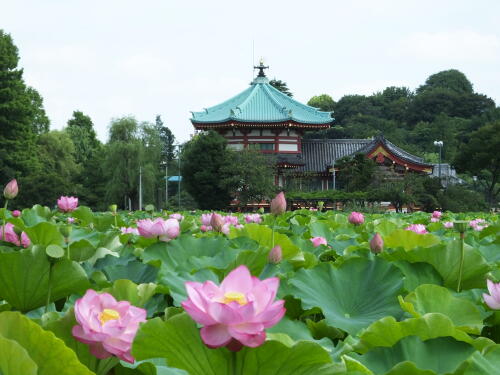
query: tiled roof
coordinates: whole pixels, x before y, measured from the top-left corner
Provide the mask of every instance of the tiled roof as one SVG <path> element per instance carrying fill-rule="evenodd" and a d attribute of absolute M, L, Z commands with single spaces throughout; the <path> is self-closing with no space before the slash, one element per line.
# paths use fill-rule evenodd
<path fill-rule="evenodd" d="M 192 116 L 191 120 L 193 124 L 214 123 L 224 123 L 228 121 L 267 123 L 273 122 L 294 121 L 298 123 L 311 124 L 330 124 L 333 120 L 330 112 L 322 112 L 315 108 L 308 106 L 297 101 L 276 89 L 270 85 L 267 77 L 257 77 L 252 83 L 250 87 L 232 98 L 222 103 L 199 112 L 192 112 Z"/>
<path fill-rule="evenodd" d="M 372 143 L 367 145 L 357 152 L 367 153 L 373 150 L 374 147 L 379 143 L 381 143 L 396 156 L 405 161 L 419 165 L 426 166 L 433 166 L 425 162 L 423 158 L 413 155 L 402 149 L 397 146 L 388 140 L 382 135 L 380 135 L 373 139 Z"/>
<path fill-rule="evenodd" d="M 302 158 L 304 165 L 303 167 L 299 167 L 298 170 L 304 172 L 324 172 L 332 165 L 332 161 L 354 154 L 363 147 L 372 142 L 371 139 L 304 139 L 302 142 Z"/>
<path fill-rule="evenodd" d="M 297 155 L 291 154 L 279 154 L 277 157 L 278 162 L 284 162 L 292 164 L 303 164 L 295 170 L 302 172 L 326 172 L 332 165 L 332 161 L 336 160 L 359 153 L 365 154 L 373 150 L 380 141 L 395 155 L 401 159 L 418 165 L 429 166 L 423 159 L 407 152 L 393 144 L 382 136 L 379 136 L 373 139 L 302 139 L 302 153 Z"/>

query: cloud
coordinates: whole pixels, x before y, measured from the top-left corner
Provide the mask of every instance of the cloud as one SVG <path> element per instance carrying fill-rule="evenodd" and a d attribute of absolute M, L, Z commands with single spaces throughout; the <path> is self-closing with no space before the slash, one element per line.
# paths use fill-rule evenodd
<path fill-rule="evenodd" d="M 431 32 L 418 32 L 412 33 L 400 40 L 398 50 L 405 54 L 418 59 L 427 60 L 434 60 L 436 59 L 450 61 L 485 62 L 490 63 L 494 61 L 500 60 L 500 39 L 499 35 L 481 33 L 469 30 L 457 30 L 453 31 Z"/>

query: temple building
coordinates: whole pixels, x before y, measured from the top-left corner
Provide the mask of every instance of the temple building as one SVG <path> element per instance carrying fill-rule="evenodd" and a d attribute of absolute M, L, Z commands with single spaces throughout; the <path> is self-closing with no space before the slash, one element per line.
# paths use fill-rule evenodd
<path fill-rule="evenodd" d="M 426 163 L 423 159 L 405 151 L 381 136 L 369 139 L 302 139 L 305 131 L 327 129 L 333 122 L 332 113 L 320 111 L 297 101 L 273 87 L 263 71 L 268 68 L 261 62 L 256 68 L 260 71 L 248 88 L 235 96 L 219 104 L 199 112 L 192 112 L 191 122 L 197 131 L 215 130 L 228 140 L 228 146 L 236 150 L 242 150 L 248 148 L 255 149 L 275 157 L 277 169 L 275 180 L 276 185 L 283 186 L 288 185 L 291 179 L 302 182 L 296 187 L 300 190 L 327 190 L 332 188 L 332 179 L 336 160 L 361 153 L 377 163 L 379 172 L 396 178 L 410 172 L 428 174 L 433 173 L 433 165 Z"/>

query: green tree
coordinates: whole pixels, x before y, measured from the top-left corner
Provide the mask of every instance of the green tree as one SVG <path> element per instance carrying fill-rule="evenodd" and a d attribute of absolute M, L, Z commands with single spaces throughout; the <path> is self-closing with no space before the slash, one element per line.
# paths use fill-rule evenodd
<path fill-rule="evenodd" d="M 37 102 L 34 90 L 27 88 L 23 80 L 23 70 L 18 68 L 19 57 L 17 48 L 14 44 L 10 35 L 0 29 L 0 185 L 4 185 L 9 180 L 15 177 L 26 176 L 36 170 L 38 162 L 36 157 L 37 153 L 36 140 L 38 122 L 42 109 L 41 104 L 37 107 L 32 104 Z"/>
<path fill-rule="evenodd" d="M 162 158 L 162 162 L 171 162 L 175 157 L 175 137 L 169 128 L 165 126 L 162 120 L 160 115 L 157 115 L 155 121 L 155 126 L 156 130 L 159 134 L 162 144 L 162 149 L 161 154 Z"/>
<path fill-rule="evenodd" d="M 34 169 L 30 175 L 21 179 L 22 187 L 19 200 L 25 206 L 30 206 L 36 203 L 51 206 L 55 206 L 57 198 L 63 195 L 76 195 L 79 189 L 78 185 L 75 181 L 80 172 L 79 167 L 75 160 L 74 155 L 75 148 L 71 139 L 66 132 L 54 130 L 40 135 L 38 142 L 37 153 L 41 167 Z"/>
<path fill-rule="evenodd" d="M 123 117 L 112 121 L 109 130 L 109 141 L 105 148 L 105 154 L 104 167 L 106 182 L 106 196 L 105 198 L 108 203 L 114 203 L 121 204 L 125 201 L 125 207 L 130 199 L 135 207 L 138 207 L 138 197 L 139 169 L 141 164 L 142 148 L 142 143 L 139 137 L 139 125 L 136 119 L 132 117 Z"/>
<path fill-rule="evenodd" d="M 461 146 L 455 162 L 458 171 L 468 172 L 479 177 L 479 181 L 483 186 L 486 192 L 488 202 L 493 205 L 495 202 L 500 192 L 500 120 L 496 122 L 486 125 L 471 134 L 468 142 Z"/>
<path fill-rule="evenodd" d="M 80 111 L 74 111 L 71 119 L 68 120 L 66 130 L 75 145 L 75 158 L 78 163 L 84 163 L 93 156 L 94 152 L 98 151 L 101 145 L 96 135 L 91 118 Z"/>
<path fill-rule="evenodd" d="M 330 96 L 326 94 L 323 94 L 318 96 L 314 96 L 308 101 L 307 105 L 320 109 L 321 111 L 332 112 L 334 111 L 335 103 L 331 96 Z"/>
<path fill-rule="evenodd" d="M 463 73 L 455 69 L 451 69 L 436 73 L 428 77 L 424 85 L 421 85 L 416 91 L 417 95 L 425 91 L 430 90 L 437 88 L 440 88 L 452 91 L 458 93 L 464 93 L 473 94 L 473 88 L 472 84 Z"/>
<path fill-rule="evenodd" d="M 221 173 L 223 177 L 220 182 L 221 186 L 232 193 L 232 197 L 238 201 L 243 206 L 250 202 L 261 201 L 270 197 L 275 193 L 274 178 L 274 159 L 270 158 L 256 150 L 250 150 L 246 150 L 238 151 L 228 150 L 228 162 L 221 167 Z"/>
<path fill-rule="evenodd" d="M 48 132 L 50 125 L 50 121 L 45 112 L 43 105 L 43 99 L 39 93 L 35 89 L 31 87 L 27 87 L 26 92 L 30 100 L 31 104 L 31 114 L 33 130 L 36 134 L 40 134 Z"/>
<path fill-rule="evenodd" d="M 340 159 L 336 163 L 336 167 L 338 170 L 337 174 L 339 183 L 343 188 L 345 190 L 349 192 L 356 191 L 365 191 L 373 181 L 373 176 L 376 166 L 374 161 L 368 158 L 363 154 L 357 154 L 353 157 L 348 157 Z"/>
<path fill-rule="evenodd" d="M 290 97 L 293 97 L 293 94 L 288 87 L 286 82 L 280 80 L 274 79 L 273 79 L 269 81 L 269 84 L 278 90 Z"/>
<path fill-rule="evenodd" d="M 182 183 L 184 187 L 195 200 L 201 209 L 221 209 L 226 208 L 231 199 L 231 192 L 229 186 L 222 186 L 221 181 L 228 177 L 221 171 L 229 160 L 229 152 L 226 147 L 227 143 L 226 139 L 217 133 L 210 131 L 210 132 L 197 135 L 184 145 L 181 158 L 182 162 L 181 170 L 183 178 Z"/>

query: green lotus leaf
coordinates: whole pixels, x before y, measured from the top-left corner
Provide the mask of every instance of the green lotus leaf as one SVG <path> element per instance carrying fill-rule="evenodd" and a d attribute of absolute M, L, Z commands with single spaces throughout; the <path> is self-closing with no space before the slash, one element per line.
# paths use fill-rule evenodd
<path fill-rule="evenodd" d="M 142 256 L 145 263 L 149 263 L 156 264 L 160 263 L 165 269 L 191 272 L 209 267 L 219 269 L 225 269 L 228 263 L 234 261 L 238 254 L 238 250 L 230 248 L 228 241 L 225 237 L 220 236 L 209 238 L 195 238 L 189 235 L 184 235 L 168 243 L 162 242 L 158 242 L 146 248 Z"/>
<path fill-rule="evenodd" d="M 25 231 L 33 245 L 38 245 L 47 246 L 52 244 L 56 245 L 63 246 L 64 239 L 61 233 L 60 233 L 57 225 L 52 223 L 46 222 L 40 222 L 34 226 L 25 228 Z"/>
<path fill-rule="evenodd" d="M 398 269 L 386 261 L 378 257 L 372 260 L 358 258 L 345 261 L 340 267 L 336 268 L 328 263 L 321 264 L 312 269 L 307 270 L 303 269 L 299 270 L 294 277 L 289 280 L 294 296 L 301 299 L 304 309 L 319 307 L 325 316 L 328 324 L 341 329 L 351 334 L 355 334 L 361 329 L 367 327 L 372 323 L 383 317 L 390 315 L 399 317 L 402 313 L 397 300 L 398 295 L 402 287 L 402 274 Z"/>
<path fill-rule="evenodd" d="M 246 224 L 243 229 L 235 230 L 231 230 L 229 238 L 243 237 L 247 237 L 259 243 L 259 245 L 269 249 L 273 247 L 273 239 L 272 228 L 261 225 L 252 223 L 253 224 Z M 274 236 L 274 245 L 280 245 L 282 249 L 283 259 L 292 259 L 300 256 L 300 250 L 286 235 L 275 231 Z"/>
<path fill-rule="evenodd" d="M 362 363 L 376 375 L 382 375 L 387 374 L 396 375 L 419 374 L 417 375 L 438 374 L 447 374 L 452 373 L 457 370 L 460 366 L 471 354 L 475 352 L 475 348 L 464 342 L 458 341 L 450 337 L 443 337 L 422 341 L 418 336 L 411 336 L 403 338 L 391 347 L 381 347 L 372 349 L 368 353 L 361 355 L 352 352 L 350 356 Z"/>
<path fill-rule="evenodd" d="M 412 263 L 405 261 L 396 261 L 392 263 L 400 269 L 403 273 L 405 277 L 404 282 L 405 289 L 408 291 L 413 291 L 417 287 L 422 284 L 433 284 L 442 285 L 443 281 L 441 276 L 431 264 L 423 262 Z"/>
<path fill-rule="evenodd" d="M 0 253 L 0 299 L 4 299 L 16 309 L 22 311 L 29 311 L 45 305 L 47 301 L 49 272 L 50 264 L 45 253 L 45 248 L 38 246 L 11 253 Z M 81 266 L 75 262 L 64 259 L 54 264 L 51 280 L 52 287 L 51 302 L 75 293 L 79 293 L 90 287 L 86 274 Z"/>
<path fill-rule="evenodd" d="M 257 348 L 246 348 L 235 354 L 224 348 L 210 349 L 203 344 L 200 337 L 199 330 L 189 316 L 183 313 L 174 316 L 166 321 L 157 318 L 150 320 L 141 326 L 134 341 L 132 353 L 137 360 L 143 360 L 153 358 L 165 358 L 169 366 L 184 370 L 191 375 L 263 375 L 267 374 L 280 375 L 300 374 L 305 375 L 328 375 L 333 374 L 331 360 L 327 351 L 314 342 L 301 341 L 290 347 L 275 341 L 268 341 L 263 345 Z"/>
<path fill-rule="evenodd" d="M 425 340 L 442 337 L 453 337 L 455 340 L 464 342 L 473 345 L 478 349 L 480 349 L 491 344 L 491 340 L 480 338 L 475 340 L 465 332 L 456 328 L 451 319 L 444 315 L 439 313 L 429 313 L 417 318 L 412 318 L 399 322 L 392 317 L 385 317 L 374 323 L 359 334 L 360 340 L 356 347 L 359 352 L 363 353 L 374 347 L 390 347 L 394 345 L 403 338 L 410 336 L 418 336 L 420 339 Z"/>
<path fill-rule="evenodd" d="M 468 366 L 463 374 L 464 375 L 495 375 L 499 373 L 500 365 L 500 345 L 495 345 L 486 349 L 485 353 L 481 353 L 477 352 L 473 353 L 471 357 L 467 360 Z"/>
<path fill-rule="evenodd" d="M 16 341 L 27 353 L 31 359 L 38 367 L 37 375 L 92 375 L 93 373 L 79 361 L 74 351 L 69 348 L 51 332 L 46 331 L 28 318 L 17 312 L 2 312 L 0 315 L 0 335 L 6 339 Z M 24 374 L 23 372 L 19 372 L 18 375 Z M 3 351 L 0 354 L 2 357 Z"/>
<path fill-rule="evenodd" d="M 445 244 L 441 244 L 428 248 L 419 247 L 407 252 L 403 249 L 387 250 L 380 254 L 382 257 L 389 260 L 405 260 L 411 263 L 424 262 L 431 264 L 438 272 L 443 280 L 444 286 L 452 289 L 456 289 L 458 280 L 460 257 L 461 253 L 459 240 L 453 240 Z M 479 251 L 466 244 L 465 243 L 464 248 L 465 255 L 462 282 L 462 289 L 485 288 L 485 282 L 486 274 L 491 268 Z"/>
<path fill-rule="evenodd" d="M 0 335 L 0 374 L 5 375 L 37 375 L 38 367 L 34 361 L 30 357 L 26 350 L 19 344 L 16 341 L 8 339 Z"/>
<path fill-rule="evenodd" d="M 83 226 L 88 226 L 89 224 L 94 222 L 94 216 L 92 211 L 89 207 L 85 206 L 79 206 L 78 208 L 71 212 L 70 216 L 79 219 L 79 223 Z"/>
<path fill-rule="evenodd" d="M 156 358 L 143 361 L 137 361 L 133 364 L 121 361 L 121 365 L 126 369 L 137 369 L 136 373 L 131 370 L 127 370 L 121 371 L 120 367 L 114 369 L 116 375 L 131 375 L 135 374 L 150 375 L 190 375 L 183 370 L 173 368 L 166 365 L 165 359 L 161 358 Z"/>
<path fill-rule="evenodd" d="M 394 231 L 389 235 L 384 237 L 384 244 L 386 248 L 396 248 L 401 247 L 408 251 L 418 247 L 428 248 L 441 242 L 440 238 L 432 234 L 418 234 L 412 231 L 400 229 Z"/>
<path fill-rule="evenodd" d="M 80 262 L 87 260 L 91 258 L 95 255 L 97 249 L 89 240 L 85 239 L 81 239 L 74 242 L 69 245 L 69 250 L 70 258 L 75 261 Z"/>
<path fill-rule="evenodd" d="M 128 279 L 138 284 L 143 283 L 147 283 L 156 281 L 156 277 L 159 269 L 141 262 L 133 255 L 127 255 L 117 256 L 109 254 L 104 257 L 96 261 L 94 268 L 103 272 L 106 276 L 108 280 L 113 281 L 121 279 Z"/>
<path fill-rule="evenodd" d="M 483 317 L 480 309 L 473 303 L 465 299 L 456 297 L 446 288 L 436 285 L 424 284 L 416 288 L 414 292 L 407 295 L 401 305 L 404 310 L 410 313 L 417 318 L 428 313 L 440 313 L 449 317 L 457 328 L 472 334 L 479 335 L 483 327 Z"/>
<path fill-rule="evenodd" d="M 107 292 L 114 296 L 118 301 L 129 301 L 133 305 L 140 307 L 144 307 L 145 305 L 153 296 L 156 293 L 157 285 L 153 283 L 136 284 L 130 280 L 126 279 L 115 280 L 111 287 L 103 289 L 102 292 Z"/>

